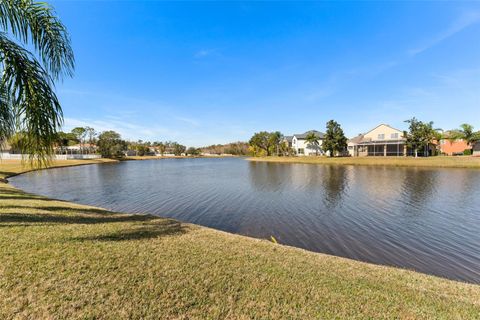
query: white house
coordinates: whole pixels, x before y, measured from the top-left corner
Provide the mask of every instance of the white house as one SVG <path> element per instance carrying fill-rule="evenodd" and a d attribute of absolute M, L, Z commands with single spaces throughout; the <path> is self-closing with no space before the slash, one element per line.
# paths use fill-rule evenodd
<path fill-rule="evenodd" d="M 301 134 L 294 134 L 291 139 L 291 146 L 294 150 L 296 154 L 300 156 L 319 155 L 323 155 L 324 153 L 322 149 L 322 145 L 324 138 L 324 133 L 315 130 L 311 130 Z M 318 144 L 310 143 L 305 140 L 307 136 L 313 133 L 318 139 Z"/>

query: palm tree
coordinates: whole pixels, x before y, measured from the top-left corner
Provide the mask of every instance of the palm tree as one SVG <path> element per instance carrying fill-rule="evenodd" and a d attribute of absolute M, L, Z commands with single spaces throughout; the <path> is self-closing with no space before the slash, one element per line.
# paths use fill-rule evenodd
<path fill-rule="evenodd" d="M 305 138 L 306 143 L 307 141 L 307 145 L 312 146 L 314 147 L 316 154 L 318 157 L 319 143 L 319 138 L 314 132 L 309 132 Z"/>
<path fill-rule="evenodd" d="M 456 130 L 455 133 L 455 138 L 458 139 L 462 139 L 470 146 L 472 151 L 473 151 L 473 147 L 476 142 L 480 140 L 480 132 L 474 132 L 474 128 L 472 125 L 464 123 L 460 127 L 460 129 Z"/>
<path fill-rule="evenodd" d="M 30 160 L 38 159 L 43 163 L 52 155 L 57 130 L 63 121 L 62 109 L 54 90 L 54 83 L 66 76 L 72 76 L 74 68 L 74 56 L 70 43 L 70 39 L 65 27 L 55 15 L 54 9 L 47 4 L 38 2 L 34 0 L 0 0 L 0 141 L 6 141 L 17 132 L 22 132 L 22 140 L 20 144 L 21 152 L 30 154 Z M 27 46 L 33 48 L 32 53 L 25 48 Z"/>

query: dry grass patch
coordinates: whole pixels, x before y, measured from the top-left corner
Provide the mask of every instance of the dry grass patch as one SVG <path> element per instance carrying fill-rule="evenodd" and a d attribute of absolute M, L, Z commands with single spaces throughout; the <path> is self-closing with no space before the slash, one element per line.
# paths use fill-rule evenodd
<path fill-rule="evenodd" d="M 264 162 L 291 163 L 320 164 L 331 165 L 355 165 L 378 166 L 416 167 L 434 167 L 457 168 L 471 168 L 480 169 L 480 157 L 463 156 L 453 157 L 443 156 L 422 158 L 406 157 L 346 157 L 336 158 L 308 156 L 309 157 L 259 157 L 247 158 L 251 161 Z"/>

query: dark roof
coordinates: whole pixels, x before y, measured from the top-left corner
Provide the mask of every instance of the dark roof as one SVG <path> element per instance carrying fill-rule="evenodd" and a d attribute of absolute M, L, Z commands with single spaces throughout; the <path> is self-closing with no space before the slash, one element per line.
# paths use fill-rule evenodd
<path fill-rule="evenodd" d="M 314 133 L 319 139 L 323 139 L 324 137 L 324 133 L 314 130 L 310 130 L 302 134 L 294 134 L 294 136 L 298 139 L 305 139 L 309 134 Z"/>
<path fill-rule="evenodd" d="M 292 142 L 293 136 L 285 136 L 284 139 L 288 142 Z"/>

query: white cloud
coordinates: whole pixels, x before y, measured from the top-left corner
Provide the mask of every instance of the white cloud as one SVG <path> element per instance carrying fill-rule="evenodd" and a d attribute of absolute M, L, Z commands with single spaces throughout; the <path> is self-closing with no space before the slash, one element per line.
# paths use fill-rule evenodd
<path fill-rule="evenodd" d="M 82 127 L 89 126 L 94 128 L 100 132 L 110 130 L 120 133 L 124 139 L 135 140 L 140 139 L 163 140 L 176 139 L 179 135 L 179 133 L 170 129 L 158 126 L 143 126 L 135 123 L 124 121 L 108 119 L 104 120 L 82 119 L 69 118 L 67 117 L 64 122 L 63 130 L 70 130 L 75 127 L 82 126 Z"/>
<path fill-rule="evenodd" d="M 451 24 L 449 28 L 440 33 L 431 39 L 421 46 L 408 51 L 409 56 L 414 56 L 419 54 L 427 50 L 459 32 L 472 25 L 480 21 L 480 12 L 468 12 L 463 14 Z"/>

